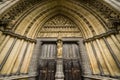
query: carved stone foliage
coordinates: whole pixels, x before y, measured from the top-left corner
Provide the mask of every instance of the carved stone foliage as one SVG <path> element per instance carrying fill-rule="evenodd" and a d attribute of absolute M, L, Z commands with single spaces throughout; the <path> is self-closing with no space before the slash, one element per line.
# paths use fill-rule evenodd
<path fill-rule="evenodd" d="M 107 18 L 110 18 L 108 19 L 112 18 L 116 18 L 118 17 L 116 16 L 120 16 L 117 12 L 114 11 L 104 4 L 102 3 L 98 0 L 86 0 L 82 2 L 89 4 L 88 6 L 92 6 L 93 7 L 103 15 Z M 120 18 L 120 17 L 119 17 L 119 18 Z"/>
<path fill-rule="evenodd" d="M 114 19 L 116 18 L 108 20 L 110 21 L 109 24 L 109 26 L 110 28 L 115 30 L 118 31 L 120 30 L 120 19 Z"/>
<path fill-rule="evenodd" d="M 29 38 L 25 36 L 20 35 L 8 30 L 7 32 L 7 30 L 2 32 L 6 35 L 10 35 L 12 37 L 25 40 L 26 41 L 33 42 L 31 43 L 36 43 L 36 40 L 31 38 Z"/>
<path fill-rule="evenodd" d="M 92 9 L 98 13 L 99 13 L 99 16 L 103 16 L 108 27 L 108 28 L 112 28 L 110 27 L 112 26 L 114 21 L 113 20 L 117 21 L 115 20 L 119 21 L 120 19 L 120 14 L 117 12 L 116 12 L 112 9 L 106 5 L 104 4 L 99 0 L 75 0 L 79 3 L 82 3 L 83 4 L 87 7 Z M 75 3 L 78 5 L 80 4 Z M 73 0 L 69 0 L 71 1 Z M 112 19 L 112 20 L 111 21 L 111 19 Z M 110 24 L 111 24 L 111 25 L 110 26 Z"/>
<path fill-rule="evenodd" d="M 73 21 L 72 21 L 68 18 L 62 15 L 57 15 L 53 17 L 46 22 L 42 28 L 39 34 L 39 37 L 58 37 L 56 36 L 60 35 L 65 37 L 70 36 L 68 37 L 73 36 L 81 36 L 79 29 L 77 26 L 77 25 L 74 24 Z"/>
<path fill-rule="evenodd" d="M 0 19 L 0 26 L 2 26 L 6 27 L 8 25 L 9 19 Z"/>
<path fill-rule="evenodd" d="M 52 26 L 56 26 L 57 27 L 62 26 L 75 27 L 75 24 L 70 20 L 61 15 L 59 15 L 55 17 L 50 20 L 51 21 L 46 22 L 44 26 L 46 27 L 49 26 L 49 27 Z"/>
<path fill-rule="evenodd" d="M 98 0 L 96 0 L 96 2 L 94 2 L 94 4 L 92 3 L 94 7 L 96 7 L 98 10 L 104 17 L 106 20 L 108 20 L 107 24 L 108 24 L 108 27 L 109 29 L 113 29 L 113 28 L 117 30 L 117 27 L 120 25 L 120 14 L 112 10 L 113 10 L 106 6 L 107 6 L 101 3 Z M 112 28 L 111 28 L 112 27 Z"/>
<path fill-rule="evenodd" d="M 0 19 L 6 19 L 6 18 L 10 20 L 10 21 L 6 23 L 9 24 L 9 22 L 12 26 L 15 22 L 16 15 L 17 16 L 18 16 L 22 13 L 27 9 L 33 6 L 37 3 L 41 2 L 43 0 L 28 0 L 30 1 L 26 0 L 20 0 L 18 3 L 13 6 L 6 12 L 0 17 Z M 102 3 L 98 0 L 77 0 L 74 2 L 76 2 L 81 4 L 82 2 L 85 6 L 90 7 L 90 6 L 95 9 L 96 9 L 97 12 L 100 12 L 101 16 L 102 14 L 107 21 L 108 19 L 107 25 L 110 21 L 112 23 L 110 19 L 113 18 L 120 19 L 120 14 L 119 14 L 108 7 L 104 4 Z M 70 1 L 72 1 L 73 3 L 73 0 Z M 71 0 L 69 0 L 67 0 L 69 1 Z M 108 26 L 109 28 L 109 25 Z"/>
<path fill-rule="evenodd" d="M 11 27 L 12 28 L 13 26 L 11 26 L 15 24 L 16 17 L 18 16 L 22 13 L 27 9 L 33 6 L 37 3 L 40 2 L 41 0 L 29 0 L 29 1 L 28 0 L 20 0 L 18 3 L 11 7 L 11 8 L 9 8 L 9 10 L 7 10 L 7 12 L 4 13 L 2 16 L 0 16 L 0 24 L 1 26 L 8 26 L 9 25 L 9 27 Z M 10 20 L 8 21 L 8 20 Z M 7 21 L 6 21 L 7 20 Z M 5 23 L 4 22 L 5 22 Z M 3 23 L 4 23 L 4 24 Z M 7 24 L 7 25 L 6 25 Z"/>

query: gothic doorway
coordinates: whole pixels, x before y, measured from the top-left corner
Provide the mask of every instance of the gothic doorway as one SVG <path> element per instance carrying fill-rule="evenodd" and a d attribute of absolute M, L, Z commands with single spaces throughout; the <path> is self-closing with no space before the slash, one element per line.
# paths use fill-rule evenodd
<path fill-rule="evenodd" d="M 37 43 L 35 46 L 34 52 L 32 58 L 30 69 L 29 71 L 31 72 L 35 72 L 33 74 L 37 75 L 37 80 L 59 80 L 55 78 L 59 78 L 61 76 L 57 76 L 57 72 L 59 72 L 57 66 L 58 64 L 59 68 L 60 66 L 63 67 L 59 69 L 62 71 L 60 71 L 62 75 L 62 79 L 60 80 L 81 80 L 82 73 L 84 70 L 84 74 L 86 74 L 89 72 L 90 72 L 87 55 L 85 49 L 85 47 L 83 43 L 83 39 L 82 34 L 80 30 L 80 26 L 77 25 L 68 17 L 61 14 L 57 14 L 46 21 L 43 25 L 37 35 Z M 58 37 L 61 37 L 62 39 L 62 50 L 58 48 L 58 42 L 57 44 Z M 60 54 L 58 54 L 59 50 L 62 52 L 62 56 L 61 57 L 61 53 Z M 58 57 L 62 59 L 59 62 Z M 63 65 L 60 65 L 61 64 Z"/>
<path fill-rule="evenodd" d="M 58 62 L 57 51 L 58 46 L 57 48 L 57 46 L 58 42 L 57 44 L 57 39 L 41 39 L 42 44 L 41 45 L 41 49 L 39 59 L 38 74 L 37 80 L 82 80 L 81 78 L 82 74 L 81 65 L 81 55 L 79 45 L 80 42 L 79 39 L 76 39 L 76 40 L 72 38 L 73 39 L 67 38 L 68 39 L 64 38 L 66 39 L 62 39 L 62 58 L 61 56 L 59 60 L 60 60 L 63 62 L 59 64 Z M 61 79 L 56 78 L 56 74 L 57 72 L 62 73 L 64 77 L 58 77 L 61 78 Z M 60 68 L 63 70 L 58 70 L 57 68 L 57 64 L 58 65 L 62 66 L 58 68 Z M 58 76 L 60 75 L 62 74 L 58 74 Z"/>

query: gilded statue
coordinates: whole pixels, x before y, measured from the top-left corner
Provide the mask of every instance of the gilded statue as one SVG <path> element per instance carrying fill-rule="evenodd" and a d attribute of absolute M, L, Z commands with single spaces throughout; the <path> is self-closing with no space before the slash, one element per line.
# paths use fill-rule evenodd
<path fill-rule="evenodd" d="M 61 58 L 62 56 L 62 40 L 58 39 L 57 46 L 57 57 Z"/>

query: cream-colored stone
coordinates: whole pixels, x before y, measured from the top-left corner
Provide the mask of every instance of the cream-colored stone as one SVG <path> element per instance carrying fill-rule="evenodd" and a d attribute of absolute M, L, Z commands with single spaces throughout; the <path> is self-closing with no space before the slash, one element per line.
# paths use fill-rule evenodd
<path fill-rule="evenodd" d="M 0 43 L 1 47 L 0 45 L 1 48 L 3 43 L 5 40 L 6 36 L 5 35 L 1 35 L 0 38 Z"/>
<path fill-rule="evenodd" d="M 26 66 L 24 72 L 24 73 L 28 73 L 29 65 L 31 60 L 34 47 L 35 44 L 33 43 L 32 42 L 30 52 L 28 57 L 27 60 Z"/>
<path fill-rule="evenodd" d="M 100 72 L 98 68 L 97 61 L 96 63 L 95 55 L 94 54 L 91 46 L 90 43 L 87 43 L 86 45 L 88 52 L 86 53 L 88 53 L 91 64 L 92 67 L 91 67 L 93 70 L 93 74 L 99 74 Z"/>
<path fill-rule="evenodd" d="M 116 46 L 114 42 L 111 38 L 112 37 L 108 37 L 106 38 L 111 48 L 114 53 L 114 54 L 117 58 L 120 62 L 120 51 L 118 47 Z"/>
<path fill-rule="evenodd" d="M 101 66 L 102 66 L 103 73 L 106 75 L 109 75 L 110 74 L 107 67 L 103 56 L 102 55 L 98 45 L 97 45 L 96 41 L 93 41 L 93 43 L 96 53 L 97 56 Z"/>
<path fill-rule="evenodd" d="M 17 72 L 20 66 L 20 64 L 24 56 L 27 45 L 27 42 L 24 42 L 20 51 L 19 52 L 18 56 L 15 62 L 14 69 L 13 67 L 12 74 L 18 73 Z"/>
<path fill-rule="evenodd" d="M 18 55 L 21 50 L 23 44 L 23 40 L 20 40 L 20 42 L 17 47 L 16 51 L 11 52 L 14 53 L 12 57 L 14 59 L 9 59 L 11 60 L 11 64 L 9 66 L 9 70 L 8 68 L 7 74 L 11 74 L 13 69 L 14 69 L 16 59 L 18 58 Z M 17 44 L 19 40 L 17 40 L 16 44 Z M 14 47 L 13 49 L 15 49 Z"/>
<path fill-rule="evenodd" d="M 2 31 L 0 31 L 0 38 L 2 35 Z"/>
<path fill-rule="evenodd" d="M 112 56 L 105 43 L 103 40 L 100 40 L 101 46 L 102 44 L 103 49 L 105 52 L 106 57 L 110 66 L 111 66 L 112 72 L 110 72 L 116 76 L 119 76 L 120 75 L 120 71 L 115 62 L 115 61 Z"/>
<path fill-rule="evenodd" d="M 0 65 L 2 63 L 6 55 L 12 44 L 14 40 L 14 38 L 10 38 L 8 42 L 6 44 L 2 50 L 0 54 Z M 8 37 L 9 37 L 9 36 L 8 35 Z M 8 38 L 7 37 L 7 39 L 8 39 Z"/>
<path fill-rule="evenodd" d="M 109 57 L 105 55 L 106 53 L 104 50 L 104 48 L 100 42 L 101 41 L 97 39 L 96 41 L 98 45 L 102 55 L 105 61 L 105 65 L 106 64 L 108 69 L 110 73 L 110 75 L 114 76 L 116 74 L 114 74 L 110 64 L 109 63 L 107 57 Z"/>
<path fill-rule="evenodd" d="M 38 8 L 34 11 L 32 12 L 28 15 L 26 15 L 28 16 L 24 18 L 17 28 L 15 32 L 19 34 L 23 35 L 27 29 L 27 28 L 30 23 L 31 22 L 32 22 L 34 18 L 38 15 L 40 14 L 38 13 L 42 10 L 41 9 L 43 10 L 43 7 L 45 10 L 46 6 L 50 6 L 51 7 L 55 6 L 54 2 L 55 4 L 54 0 L 53 2 L 46 4 L 48 5 L 43 5 L 43 6 Z"/>
<path fill-rule="evenodd" d="M 116 34 L 116 36 L 120 44 L 120 33 L 118 34 Z"/>
<path fill-rule="evenodd" d="M 0 55 L 2 50 L 3 52 L 3 48 L 5 47 L 6 44 L 7 46 L 8 41 L 10 37 L 11 36 L 6 36 L 3 42 L 1 37 L 1 40 L 0 51 Z"/>
<path fill-rule="evenodd" d="M 34 47 L 34 43 L 29 43 L 29 45 L 24 59 L 20 72 L 23 73 L 27 73 L 29 64 L 30 62 L 30 60 L 32 56 L 32 52 Z"/>
<path fill-rule="evenodd" d="M 120 51 L 120 43 L 119 42 L 114 35 L 111 35 L 111 39 L 112 38 L 114 43 L 116 44 Z"/>
<path fill-rule="evenodd" d="M 10 55 L 9 55 L 7 60 L 5 64 L 4 65 L 4 66 L 1 71 L 2 74 L 6 74 L 9 75 L 12 67 L 14 65 L 14 61 L 16 58 L 15 57 L 17 53 L 18 48 L 19 50 L 20 40 L 17 40 L 11 52 L 10 51 Z"/>
<path fill-rule="evenodd" d="M 27 62 L 28 64 L 28 60 L 27 60 L 29 56 L 31 47 L 31 43 L 29 43 L 29 45 L 27 49 L 26 54 L 23 61 L 21 68 L 20 73 L 25 73 L 25 71 L 26 67 L 25 69 Z"/>

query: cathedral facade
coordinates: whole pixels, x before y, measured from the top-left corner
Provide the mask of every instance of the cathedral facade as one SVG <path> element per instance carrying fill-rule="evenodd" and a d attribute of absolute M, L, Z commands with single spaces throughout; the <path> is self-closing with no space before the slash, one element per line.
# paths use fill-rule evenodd
<path fill-rule="evenodd" d="M 120 80 L 120 8 L 119 10 L 120 4 L 120 0 L 0 0 L 0 80 Z"/>

